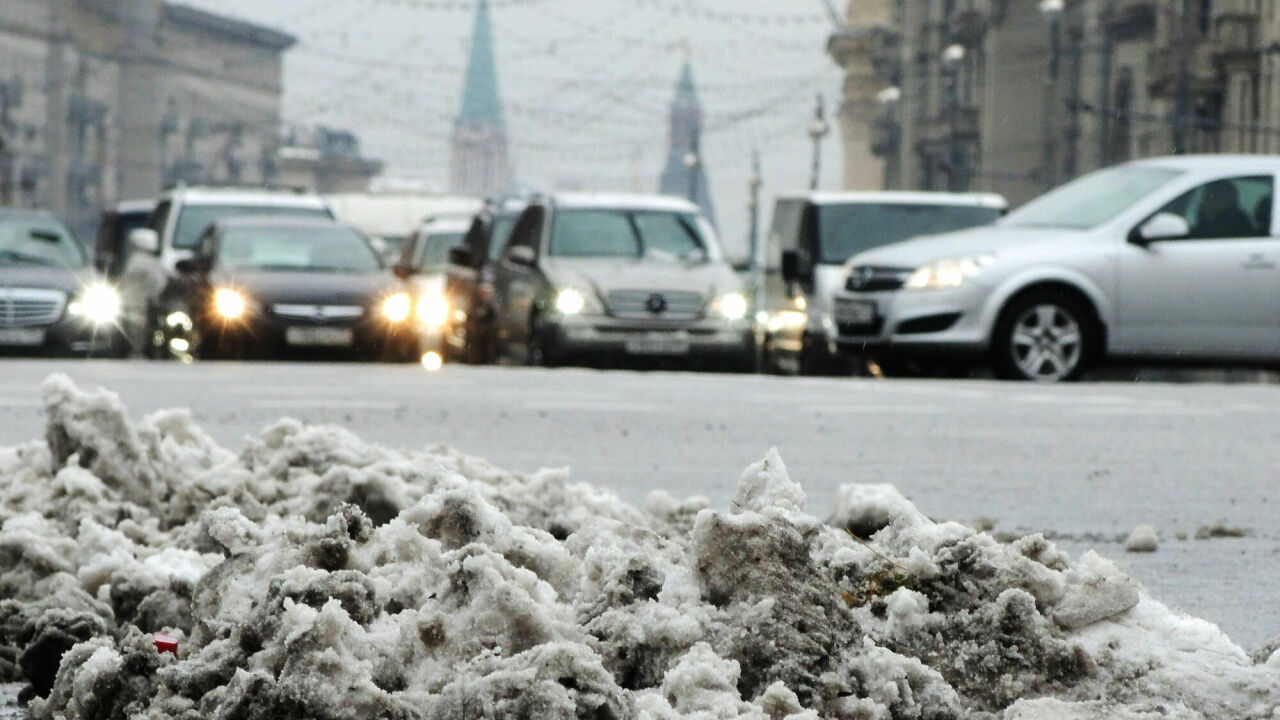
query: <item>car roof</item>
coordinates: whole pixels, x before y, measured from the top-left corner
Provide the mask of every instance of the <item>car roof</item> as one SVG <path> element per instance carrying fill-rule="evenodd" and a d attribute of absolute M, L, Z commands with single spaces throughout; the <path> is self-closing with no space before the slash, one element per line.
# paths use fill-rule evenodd
<path fill-rule="evenodd" d="M 57 222 L 61 222 L 59 218 L 49 210 L 8 207 L 0 207 L 0 219 L 5 219 L 44 220 Z"/>
<path fill-rule="evenodd" d="M 153 211 L 158 203 L 156 200 L 148 199 L 135 199 L 117 202 L 110 210 L 118 214 L 128 214 L 149 213 Z"/>
<path fill-rule="evenodd" d="M 429 234 L 440 233 L 465 233 L 469 231 L 474 221 L 473 219 L 453 218 L 447 219 L 437 219 L 425 221 L 422 226 L 422 231 Z"/>
<path fill-rule="evenodd" d="M 1196 172 L 1224 170 L 1244 172 L 1280 172 L 1280 155 L 1219 154 L 1215 155 L 1187 155 L 1154 157 L 1131 161 L 1128 166 L 1144 166 L 1163 167 Z"/>
<path fill-rule="evenodd" d="M 993 193 L 963 193 L 920 191 L 852 191 L 848 192 L 807 192 L 779 196 L 778 200 L 800 200 L 822 205 L 859 204 L 884 204 L 961 206 L 1003 209 L 1008 207 L 1008 202 L 1003 196 Z"/>
<path fill-rule="evenodd" d="M 649 194 L 605 193 L 558 193 L 550 197 L 552 202 L 557 208 L 580 209 L 610 209 L 643 210 L 678 212 L 700 212 L 700 207 L 687 200 L 679 197 Z"/>
<path fill-rule="evenodd" d="M 188 187 L 172 189 L 166 192 L 164 197 L 179 198 L 183 204 L 204 205 L 226 204 L 276 206 L 323 209 L 328 209 L 328 204 L 316 194 L 281 189 L 265 188 L 226 188 Z"/>

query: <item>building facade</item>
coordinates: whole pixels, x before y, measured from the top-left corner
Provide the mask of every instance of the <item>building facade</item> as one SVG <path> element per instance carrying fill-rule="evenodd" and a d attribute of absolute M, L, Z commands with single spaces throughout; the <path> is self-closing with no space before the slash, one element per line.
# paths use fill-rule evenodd
<path fill-rule="evenodd" d="M 49 208 L 61 214 L 80 232 L 92 227 L 101 208 L 121 199 L 154 196 L 163 186 L 179 183 L 259 183 L 273 179 L 280 121 L 282 55 L 295 41 L 290 35 L 159 0 L 0 0 L 0 204 Z"/>
<path fill-rule="evenodd" d="M 877 144 L 884 141 L 881 117 L 884 94 L 889 85 L 884 72 L 875 65 L 880 57 L 876 44 L 884 37 L 883 31 L 891 24 L 893 0 L 850 0 L 844 26 L 830 37 L 828 51 L 837 64 L 845 71 L 842 99 L 836 114 L 842 137 L 844 188 L 852 190 L 876 190 L 893 181 L 888 175 L 883 152 L 876 152 Z"/>
<path fill-rule="evenodd" d="M 707 219 L 715 225 L 716 217 L 701 148 L 701 137 L 703 129 L 703 109 L 697 94 L 690 61 L 686 59 L 677 84 L 675 97 L 670 107 L 669 130 L 669 146 L 666 162 L 659 181 L 659 192 L 669 195 L 684 197 L 700 206 Z"/>
<path fill-rule="evenodd" d="M 514 185 L 508 137 L 499 93 L 491 23 L 487 0 L 480 0 L 477 7 L 460 113 L 455 123 L 451 143 L 450 172 L 450 189 L 454 193 L 479 197 L 494 197 L 507 194 Z"/>
<path fill-rule="evenodd" d="M 1129 159 L 1172 153 L 1280 152 L 1280 2 L 1265 0 L 892 0 L 890 23 L 872 31 L 872 65 L 885 88 L 872 130 L 872 151 L 884 161 L 886 186 L 938 190 L 984 190 L 1000 192 L 1017 204 L 1082 173 Z"/>
<path fill-rule="evenodd" d="M 301 128 L 292 128 L 283 133 L 282 144 L 276 156 L 275 183 L 283 187 L 303 188 L 323 194 L 354 193 L 369 191 L 372 181 L 383 171 L 383 162 L 363 157 L 358 137 L 349 131 L 320 126 Z"/>

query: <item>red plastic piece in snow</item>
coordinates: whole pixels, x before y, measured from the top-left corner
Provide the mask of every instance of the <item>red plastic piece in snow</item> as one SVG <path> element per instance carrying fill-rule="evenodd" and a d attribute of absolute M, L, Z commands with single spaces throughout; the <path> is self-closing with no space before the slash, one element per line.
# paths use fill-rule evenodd
<path fill-rule="evenodd" d="M 157 633 L 153 635 L 153 641 L 158 653 L 163 653 L 167 652 L 176 656 L 178 647 L 179 638 L 169 635 Z"/>

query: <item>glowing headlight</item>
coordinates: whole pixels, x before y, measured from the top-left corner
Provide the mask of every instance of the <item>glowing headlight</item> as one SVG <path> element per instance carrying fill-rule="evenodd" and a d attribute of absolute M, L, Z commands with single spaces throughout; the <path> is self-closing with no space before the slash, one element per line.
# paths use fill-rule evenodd
<path fill-rule="evenodd" d="M 68 307 L 68 312 L 73 315 L 81 316 L 98 325 L 113 323 L 118 319 L 121 304 L 119 294 L 112 288 L 104 284 L 95 284 L 85 288 L 78 299 L 72 302 Z"/>
<path fill-rule="evenodd" d="M 407 293 L 397 293 L 386 298 L 383 303 L 382 312 L 385 318 L 394 323 L 402 322 L 409 318 L 412 311 L 412 301 L 410 297 Z"/>
<path fill-rule="evenodd" d="M 730 293 L 719 297 L 713 306 L 714 311 L 724 318 L 732 320 L 740 320 L 746 316 L 748 308 L 746 297 L 739 293 Z"/>
<path fill-rule="evenodd" d="M 583 311 L 586 305 L 586 299 L 580 291 L 570 288 L 566 288 L 561 290 L 557 295 L 555 303 L 556 310 L 565 315 L 575 315 Z"/>
<path fill-rule="evenodd" d="M 996 259 L 990 255 L 979 255 L 967 257 L 942 259 L 919 268 L 910 276 L 905 285 L 909 289 L 938 289 L 959 287 L 969 279 L 977 276 Z"/>
<path fill-rule="evenodd" d="M 247 310 L 247 303 L 245 297 L 240 292 L 224 288 L 216 290 L 214 297 L 214 307 L 217 313 L 226 319 L 233 320 L 241 318 Z"/>
<path fill-rule="evenodd" d="M 425 324 L 431 327 L 438 327 L 444 325 L 449 315 L 449 305 L 446 299 L 440 295 L 430 294 L 422 297 L 418 302 L 417 311 L 419 319 Z"/>

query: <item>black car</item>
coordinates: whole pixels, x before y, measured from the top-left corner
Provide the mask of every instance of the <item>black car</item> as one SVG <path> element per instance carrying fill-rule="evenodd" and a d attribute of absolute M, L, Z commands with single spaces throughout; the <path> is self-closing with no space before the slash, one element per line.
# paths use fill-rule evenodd
<path fill-rule="evenodd" d="M 165 291 L 165 304 L 170 309 L 168 347 L 176 354 L 190 353 L 202 358 L 237 358 L 279 356 L 298 351 L 328 351 L 346 355 L 394 360 L 416 359 L 412 353 L 414 330 L 412 301 L 367 238 L 348 226 L 331 221 L 287 218 L 245 217 L 214 222 L 200 239 L 194 258 L 178 262 L 179 275 Z"/>
<path fill-rule="evenodd" d="M 120 307 L 119 294 L 93 270 L 82 246 L 62 222 L 49 212 L 0 208 L 0 351 L 19 353 L 106 355 L 121 352 L 123 345 L 117 326 Z"/>
<path fill-rule="evenodd" d="M 449 356 L 477 364 L 493 362 L 497 354 L 496 312 L 493 289 L 495 265 L 520 214 L 528 203 L 511 200 L 491 204 L 476 216 L 461 246 L 450 252 L 450 265 L 445 292 L 451 309 L 455 310 L 444 329 L 444 339 Z"/>

